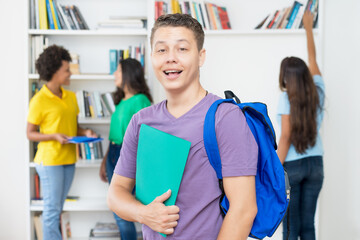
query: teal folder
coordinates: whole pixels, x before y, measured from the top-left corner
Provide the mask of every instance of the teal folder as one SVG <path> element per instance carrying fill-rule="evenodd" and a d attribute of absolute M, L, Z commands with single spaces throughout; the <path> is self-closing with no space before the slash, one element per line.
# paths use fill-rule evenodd
<path fill-rule="evenodd" d="M 169 134 L 144 124 L 141 124 L 137 152 L 136 177 L 136 198 L 141 202 L 146 205 L 152 202 L 156 197 L 161 195 L 171 188 L 172 193 L 169 199 L 168 199 L 163 203 L 167 206 L 174 205 L 176 200 L 190 148 L 191 142 L 185 140 Z"/>

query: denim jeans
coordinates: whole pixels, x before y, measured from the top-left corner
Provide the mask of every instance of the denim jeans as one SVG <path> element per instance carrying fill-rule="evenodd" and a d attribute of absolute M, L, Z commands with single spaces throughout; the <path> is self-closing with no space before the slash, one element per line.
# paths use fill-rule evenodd
<path fill-rule="evenodd" d="M 133 222 L 131 222 L 124 220 L 119 217 L 114 213 L 113 214 L 121 234 L 121 240 L 136 240 L 137 236 L 135 226 Z M 110 183 L 116 165 L 119 157 L 120 155 L 121 145 L 110 143 L 109 150 L 106 163 L 106 171 L 109 183 Z"/>
<path fill-rule="evenodd" d="M 41 189 L 43 197 L 44 204 L 42 218 L 43 216 L 43 240 L 61 240 L 62 238 L 60 231 L 60 216 L 63 208 L 64 202 L 69 191 L 74 176 L 75 168 L 75 164 L 67 165 L 48 166 L 44 166 L 41 164 L 36 164 L 36 170 L 40 178 L 41 185 Z"/>
<path fill-rule="evenodd" d="M 284 163 L 284 167 L 288 173 L 291 189 L 289 209 L 289 227 L 290 232 L 289 236 L 289 240 L 297 240 L 299 236 L 301 240 L 315 240 L 315 235 L 314 218 L 318 196 L 322 187 L 324 175 L 323 168 L 323 160 L 322 156 L 312 156 L 297 160 Z M 287 216 L 285 216 L 283 223 L 283 240 L 287 239 Z"/>

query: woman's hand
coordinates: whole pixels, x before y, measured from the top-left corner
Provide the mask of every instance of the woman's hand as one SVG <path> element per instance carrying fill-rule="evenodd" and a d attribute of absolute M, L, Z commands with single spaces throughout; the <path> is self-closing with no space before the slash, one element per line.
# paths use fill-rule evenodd
<path fill-rule="evenodd" d="M 97 135 L 93 130 L 89 129 L 85 129 L 84 131 L 84 135 L 87 137 L 97 138 L 98 136 Z"/>
<path fill-rule="evenodd" d="M 107 154 L 103 159 L 101 164 L 99 173 L 100 179 L 104 182 L 108 182 L 108 179 L 106 171 L 106 162 Z"/>
<path fill-rule="evenodd" d="M 57 133 L 55 134 L 53 134 L 53 140 L 57 141 L 62 144 L 64 144 L 68 143 L 68 141 L 69 137 L 63 134 Z"/>
<path fill-rule="evenodd" d="M 312 13 L 310 12 L 312 11 L 306 10 L 303 16 L 303 25 L 306 30 L 308 30 L 312 29 L 313 25 L 314 17 Z"/>

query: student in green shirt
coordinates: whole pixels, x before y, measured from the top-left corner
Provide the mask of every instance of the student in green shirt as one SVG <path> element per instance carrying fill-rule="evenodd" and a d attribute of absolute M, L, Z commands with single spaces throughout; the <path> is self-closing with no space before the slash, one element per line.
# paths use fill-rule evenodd
<path fill-rule="evenodd" d="M 100 169 L 100 177 L 102 181 L 111 183 L 113 172 L 119 157 L 124 135 L 127 127 L 133 115 L 142 109 L 151 105 L 152 99 L 144 77 L 144 72 L 140 62 L 135 59 L 128 58 L 120 61 L 117 69 L 114 74 L 115 78 L 115 84 L 117 88 L 114 97 L 114 102 L 116 106 L 115 111 L 112 115 L 110 126 L 109 140 L 110 142 L 109 147 L 103 159 Z M 122 240 L 136 240 L 136 232 L 134 223 L 123 220 L 114 214 L 115 219 L 119 228 Z"/>

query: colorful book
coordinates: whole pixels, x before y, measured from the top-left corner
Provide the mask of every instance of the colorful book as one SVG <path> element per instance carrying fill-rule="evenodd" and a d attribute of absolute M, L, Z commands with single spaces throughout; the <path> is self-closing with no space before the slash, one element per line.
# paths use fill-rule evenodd
<path fill-rule="evenodd" d="M 38 0 L 39 6 L 38 5 L 39 11 L 39 17 L 40 29 L 45 30 L 49 28 L 48 24 L 47 15 L 47 9 L 46 0 Z"/>
<path fill-rule="evenodd" d="M 50 0 L 46 0 L 46 7 L 48 20 L 50 28 L 51 29 L 55 29 L 54 20 L 52 16 L 52 13 L 50 4 Z"/>

